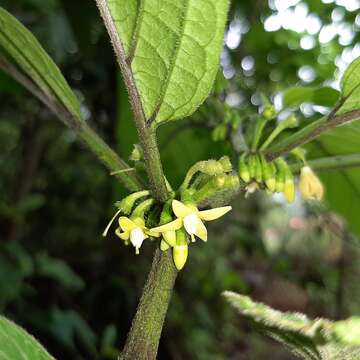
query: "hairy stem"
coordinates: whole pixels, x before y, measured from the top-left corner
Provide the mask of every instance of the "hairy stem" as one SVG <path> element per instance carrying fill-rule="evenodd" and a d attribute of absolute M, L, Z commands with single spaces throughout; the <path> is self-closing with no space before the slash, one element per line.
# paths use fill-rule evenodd
<path fill-rule="evenodd" d="M 156 359 L 159 342 L 164 322 L 177 274 L 171 255 L 171 251 L 163 252 L 157 249 L 154 258 L 138 307 L 121 356 L 125 360 L 149 360 Z M 136 86 L 130 66 L 127 62 L 125 52 L 120 38 L 110 13 L 106 0 L 96 0 L 99 9 L 110 37 L 124 80 L 130 99 L 136 125 L 144 155 L 147 173 L 149 178 L 151 191 L 155 199 L 162 202 L 166 201 L 169 195 L 167 190 L 165 177 L 163 171 L 156 139 L 156 131 L 145 116 L 138 91 Z"/>
<path fill-rule="evenodd" d="M 310 124 L 299 131 L 277 143 L 270 148 L 265 152 L 268 160 L 272 160 L 286 153 L 299 146 L 301 146 L 311 141 L 317 137 L 321 134 L 329 130 L 352 121 L 360 118 L 360 108 L 341 115 L 336 116 L 332 115 L 331 116 L 322 118 Z"/>

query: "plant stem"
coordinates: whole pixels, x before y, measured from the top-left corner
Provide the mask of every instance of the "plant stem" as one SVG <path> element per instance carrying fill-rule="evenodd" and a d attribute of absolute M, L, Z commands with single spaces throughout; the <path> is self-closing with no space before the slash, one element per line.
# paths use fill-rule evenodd
<path fill-rule="evenodd" d="M 329 130 L 352 121 L 360 118 L 360 109 L 357 109 L 337 116 L 331 115 L 328 117 L 324 117 L 310 124 L 292 135 L 287 137 L 281 141 L 274 145 L 265 152 L 267 160 L 272 160 L 286 153 L 299 146 L 301 146 L 309 142 L 317 137 L 321 134 Z"/>
<path fill-rule="evenodd" d="M 152 360 L 156 359 L 159 341 L 161 334 L 163 325 L 172 293 L 177 273 L 173 261 L 171 251 L 162 252 L 160 249 L 156 249 L 151 269 L 142 294 L 125 346 L 121 355 L 121 359 L 128 360 Z"/>
<path fill-rule="evenodd" d="M 118 170 L 125 170 L 130 169 L 132 170 L 130 166 L 115 153 L 104 141 L 98 134 L 85 123 L 83 123 L 77 132 L 82 141 L 84 142 L 99 159 L 106 167 L 115 173 L 114 175 L 129 191 L 133 192 L 138 191 L 144 188 L 142 183 L 132 171 L 127 171 L 121 172 Z"/>
<path fill-rule="evenodd" d="M 340 169 L 347 168 L 360 167 L 360 153 L 358 154 L 340 155 L 321 158 L 316 159 L 307 161 L 307 163 L 312 169 L 320 171 L 327 171 Z M 301 162 L 290 167 L 293 172 L 297 172 L 305 165 Z"/>
<path fill-rule="evenodd" d="M 164 321 L 177 275 L 170 250 L 163 252 L 158 248 L 155 253 L 151 269 L 143 291 L 137 311 L 132 323 L 121 358 L 125 360 L 156 360 L 158 346 Z M 108 7 L 107 0 L 96 0 L 96 2 L 110 37 L 124 80 L 130 99 L 136 125 L 144 155 L 146 168 L 150 183 L 150 189 L 154 198 L 159 201 L 165 202 L 169 196 L 163 171 L 156 139 L 156 131 L 145 116 L 139 94 L 135 83 L 130 65 L 127 63 L 125 51 Z"/>

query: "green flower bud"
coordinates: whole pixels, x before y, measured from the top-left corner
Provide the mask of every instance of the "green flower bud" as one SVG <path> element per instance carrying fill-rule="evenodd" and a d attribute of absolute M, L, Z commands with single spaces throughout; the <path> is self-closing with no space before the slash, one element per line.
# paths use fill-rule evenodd
<path fill-rule="evenodd" d="M 178 270 L 181 270 L 184 266 L 187 260 L 188 254 L 188 245 L 187 236 L 185 231 L 182 227 L 182 229 L 176 231 L 176 244 L 173 248 L 173 258 L 175 265 Z"/>
<path fill-rule="evenodd" d="M 263 170 L 263 179 L 268 189 L 272 192 L 274 192 L 276 187 L 276 183 L 275 172 L 274 167 L 272 163 L 268 163 L 264 155 L 262 153 L 260 156 Z"/>
<path fill-rule="evenodd" d="M 295 190 L 294 177 L 287 163 L 284 159 L 280 158 L 276 160 L 278 168 L 280 173 L 283 174 L 284 181 L 283 190 L 285 196 L 288 202 L 291 203 L 295 200 Z"/>
<path fill-rule="evenodd" d="M 248 160 L 248 165 L 250 176 L 251 179 L 255 178 L 256 171 L 257 157 L 255 154 L 250 154 Z"/>
<path fill-rule="evenodd" d="M 133 144 L 134 147 L 130 156 L 129 155 L 129 160 L 134 161 L 139 161 L 143 160 L 144 156 L 143 155 L 143 151 L 139 144 Z"/>
<path fill-rule="evenodd" d="M 221 163 L 215 160 L 210 159 L 212 160 L 203 161 L 199 162 L 199 171 L 210 176 L 218 175 L 223 173 L 223 167 Z"/>
<path fill-rule="evenodd" d="M 143 197 L 149 196 L 150 194 L 151 193 L 147 190 L 143 190 L 145 191 L 141 191 L 133 193 L 129 195 L 120 201 L 115 203 L 115 206 L 120 210 L 126 215 L 129 215 L 134 205 L 137 200 Z"/>
<path fill-rule="evenodd" d="M 223 172 L 225 173 L 233 171 L 232 170 L 232 164 L 228 156 L 222 156 L 218 161 L 218 163 L 220 163 L 222 167 Z"/>
<path fill-rule="evenodd" d="M 277 114 L 276 109 L 271 105 L 267 105 L 264 109 L 262 113 L 262 116 L 267 120 L 273 119 Z"/>
<path fill-rule="evenodd" d="M 280 159 L 276 159 L 275 162 L 277 170 L 276 173 L 276 192 L 283 192 L 285 183 L 285 173 L 281 163 Z"/>
<path fill-rule="evenodd" d="M 131 216 L 131 218 L 141 218 L 143 219 L 145 215 L 151 208 L 154 204 L 155 203 L 154 199 L 147 199 L 138 205 L 134 210 Z"/>
<path fill-rule="evenodd" d="M 261 161 L 259 156 L 257 155 L 255 155 L 256 163 L 255 174 L 255 178 L 258 184 L 262 183 L 263 179 L 263 169 Z"/>
<path fill-rule="evenodd" d="M 250 174 L 248 165 L 246 161 L 246 158 L 248 154 L 245 152 L 240 156 L 239 161 L 239 177 L 246 183 L 248 183 L 250 180 Z"/>

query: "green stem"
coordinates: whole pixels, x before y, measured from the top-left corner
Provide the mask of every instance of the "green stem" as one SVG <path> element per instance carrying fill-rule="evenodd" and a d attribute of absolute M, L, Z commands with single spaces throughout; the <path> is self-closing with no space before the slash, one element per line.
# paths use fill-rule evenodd
<path fill-rule="evenodd" d="M 307 161 L 307 163 L 312 169 L 320 171 L 327 171 L 340 169 L 349 168 L 360 167 L 360 154 L 351 154 L 347 155 L 342 155 L 326 157 Z M 304 166 L 302 162 L 290 166 L 293 172 L 297 172 Z"/>
<path fill-rule="evenodd" d="M 158 248 L 155 253 L 151 269 L 147 280 L 121 356 L 125 360 L 155 360 L 164 321 L 167 311 L 177 274 L 170 250 L 163 252 Z M 131 68 L 126 59 L 125 51 L 108 7 L 107 0 L 96 0 L 96 2 L 110 37 L 124 80 L 129 96 L 140 141 L 143 150 L 147 173 L 150 181 L 150 188 L 155 199 L 162 202 L 166 201 L 169 196 L 163 171 L 156 139 L 156 129 L 145 117 L 141 101 L 133 76 Z"/>
<path fill-rule="evenodd" d="M 360 109 L 357 109 L 337 116 L 333 115 L 328 117 L 324 117 L 308 125 L 302 129 L 280 141 L 268 149 L 265 153 L 268 160 L 272 160 L 280 156 L 289 152 L 296 147 L 301 146 L 311 141 L 323 133 L 338 126 L 348 123 L 352 121 L 360 118 Z"/>
<path fill-rule="evenodd" d="M 114 172 L 115 177 L 130 191 L 133 192 L 141 190 L 143 187 L 142 183 L 133 172 L 121 172 L 118 170 L 126 170 L 132 168 L 124 161 L 101 139 L 97 133 L 93 130 L 84 122 L 78 131 L 78 134 L 81 139 L 99 159 L 107 168 Z"/>

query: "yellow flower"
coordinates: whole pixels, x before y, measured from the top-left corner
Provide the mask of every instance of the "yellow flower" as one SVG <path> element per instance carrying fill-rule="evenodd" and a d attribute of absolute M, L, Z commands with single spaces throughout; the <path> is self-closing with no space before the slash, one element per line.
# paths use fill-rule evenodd
<path fill-rule="evenodd" d="M 315 200 L 321 200 L 324 194 L 324 190 L 323 186 L 321 182 L 317 176 L 308 165 L 301 168 L 300 177 L 300 183 L 299 185 L 300 191 L 304 199 Z"/>
<path fill-rule="evenodd" d="M 191 204 L 184 204 L 177 200 L 172 200 L 172 207 L 173 211 L 177 218 L 177 219 L 171 222 L 164 225 L 151 229 L 153 231 L 163 233 L 180 229 L 182 227 L 184 227 L 187 233 L 190 235 L 193 242 L 195 241 L 195 235 L 204 241 L 207 241 L 207 230 L 203 222 L 204 221 L 211 221 L 216 219 L 222 216 L 231 210 L 231 206 L 221 207 L 203 211 L 199 211 L 195 205 Z"/>
<path fill-rule="evenodd" d="M 147 229 L 145 225 L 144 219 L 139 217 L 131 219 L 127 217 L 121 216 L 123 217 L 119 217 L 119 228 L 115 232 L 117 236 L 118 236 L 127 243 L 130 241 L 136 250 L 136 254 L 139 254 L 139 250 L 142 245 L 143 241 L 150 236 L 159 238 L 160 234 L 151 230 Z"/>

